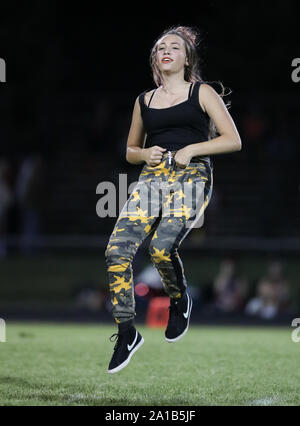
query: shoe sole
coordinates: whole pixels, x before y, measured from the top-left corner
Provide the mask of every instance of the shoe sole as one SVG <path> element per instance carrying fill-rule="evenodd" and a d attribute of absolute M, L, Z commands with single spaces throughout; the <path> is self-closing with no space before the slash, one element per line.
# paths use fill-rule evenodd
<path fill-rule="evenodd" d="M 165 340 L 170 343 L 173 343 L 178 341 L 187 333 L 189 326 L 190 316 L 192 308 L 193 302 L 191 296 L 190 298 L 190 307 L 188 317 L 188 321 L 186 329 L 178 336 L 177 337 L 173 339 L 169 339 L 165 337 Z"/>
<path fill-rule="evenodd" d="M 107 370 L 107 371 L 109 374 L 113 374 L 118 372 L 124 368 L 128 365 L 133 354 L 141 347 L 144 342 L 144 340 L 142 336 L 141 340 L 130 353 L 128 357 L 123 363 L 111 370 Z"/>

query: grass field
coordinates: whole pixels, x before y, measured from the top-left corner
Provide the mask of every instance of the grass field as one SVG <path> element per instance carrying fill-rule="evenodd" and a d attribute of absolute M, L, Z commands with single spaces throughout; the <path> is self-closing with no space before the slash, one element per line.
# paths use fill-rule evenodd
<path fill-rule="evenodd" d="M 117 328 L 108 325 L 16 323 L 8 323 L 6 331 L 6 343 L 0 343 L 0 405 L 101 405 L 105 406 L 122 405 L 154 405 L 158 406 L 175 405 L 300 405 L 300 371 L 299 367 L 300 343 L 293 343 L 291 339 L 291 328 L 252 328 L 191 326 L 187 335 L 179 342 L 171 344 L 164 341 L 164 330 L 138 327 L 145 340 L 144 344 L 132 358 L 130 363 L 123 371 L 109 376 L 106 371 L 112 352 L 114 344 L 107 339 Z"/>

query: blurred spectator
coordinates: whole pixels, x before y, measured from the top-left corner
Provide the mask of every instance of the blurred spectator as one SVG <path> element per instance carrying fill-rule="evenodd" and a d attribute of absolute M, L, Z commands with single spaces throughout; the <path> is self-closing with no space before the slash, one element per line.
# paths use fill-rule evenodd
<path fill-rule="evenodd" d="M 5 237 L 7 233 L 8 223 L 8 216 L 9 210 L 13 202 L 14 197 L 13 196 L 13 192 L 10 186 L 9 181 L 9 164 L 6 159 L 0 159 L 0 258 L 5 257 L 7 253 L 7 249 L 5 241 Z"/>
<path fill-rule="evenodd" d="M 250 315 L 257 315 L 265 319 L 273 319 L 278 313 L 283 312 L 288 308 L 289 302 L 289 282 L 283 275 L 281 262 L 271 262 L 268 267 L 267 274 L 259 282 L 257 286 L 256 296 L 249 301 L 245 309 L 245 312 Z"/>
<path fill-rule="evenodd" d="M 137 296 L 143 297 L 145 296 L 149 297 L 160 296 L 166 296 L 166 292 L 165 294 L 162 283 L 161 278 L 156 268 L 152 265 L 148 265 L 140 272 L 136 278 L 135 292 Z"/>
<path fill-rule="evenodd" d="M 99 287 L 96 283 L 90 282 L 86 282 L 77 287 L 74 293 L 75 302 L 77 307 L 83 310 L 91 312 L 98 312 L 104 309 L 106 301 L 109 300 L 109 291 L 105 288 Z"/>
<path fill-rule="evenodd" d="M 149 300 L 154 297 L 168 297 L 168 294 L 165 292 L 160 275 L 157 269 L 151 264 L 143 269 L 137 276 L 135 280 L 136 283 L 135 288 L 135 295 L 138 305 L 142 301 L 147 302 L 143 305 L 146 306 Z M 188 292 L 193 299 L 194 306 L 198 306 L 198 303 L 203 303 L 202 298 L 202 290 L 194 283 L 189 279 L 188 286 Z"/>
<path fill-rule="evenodd" d="M 238 312 L 242 310 L 244 306 L 247 288 L 247 284 L 246 280 L 238 275 L 236 264 L 232 259 L 227 259 L 222 261 L 220 266 L 220 270 L 218 274 L 215 278 L 213 283 L 213 287 L 215 298 L 215 308 L 220 311 L 229 313 Z"/>
<path fill-rule="evenodd" d="M 30 253 L 34 251 L 35 243 L 41 232 L 41 216 L 46 196 L 45 180 L 44 179 L 45 165 L 42 158 L 38 153 L 25 158 L 20 168 L 16 184 L 16 195 L 20 213 L 20 218 L 21 248 L 23 252 Z"/>

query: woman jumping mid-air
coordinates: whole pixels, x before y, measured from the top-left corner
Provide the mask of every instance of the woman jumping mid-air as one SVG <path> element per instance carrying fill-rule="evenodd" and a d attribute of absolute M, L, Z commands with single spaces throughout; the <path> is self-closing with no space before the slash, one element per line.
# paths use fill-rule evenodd
<path fill-rule="evenodd" d="M 118 326 L 118 332 L 112 336 L 117 339 L 107 373 L 116 373 L 128 364 L 132 356 L 143 344 L 144 340 L 134 326 L 135 308 L 132 261 L 140 245 L 149 234 L 153 232 L 149 250 L 152 261 L 160 275 L 165 292 L 170 298 L 169 319 L 165 334 L 166 342 L 177 342 L 187 332 L 192 308 L 192 300 L 187 291 L 187 285 L 182 262 L 177 251 L 181 243 L 202 216 L 211 198 L 213 179 L 213 167 L 210 155 L 222 154 L 241 150 L 241 140 L 235 125 L 222 98 L 212 87 L 201 79 L 198 68 L 197 39 L 198 33 L 192 27 L 176 26 L 163 32 L 154 44 L 151 52 L 150 61 L 156 89 L 140 93 L 135 102 L 127 144 L 126 160 L 132 164 L 144 164 L 137 185 L 126 202 L 116 222 L 105 252 L 112 306 L 112 314 Z M 220 134 L 212 133 L 213 128 Z"/>

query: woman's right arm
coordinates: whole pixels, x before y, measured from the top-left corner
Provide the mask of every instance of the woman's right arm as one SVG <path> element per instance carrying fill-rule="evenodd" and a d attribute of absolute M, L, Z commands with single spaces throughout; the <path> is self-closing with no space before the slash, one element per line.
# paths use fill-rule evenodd
<path fill-rule="evenodd" d="M 160 163 L 164 149 L 160 147 L 156 146 L 148 148 L 144 148 L 145 138 L 146 134 L 144 128 L 140 109 L 139 98 L 137 98 L 135 102 L 130 129 L 127 141 L 126 159 L 129 163 L 134 164 L 140 164 L 145 162 L 149 165 L 154 166 Z"/>
<path fill-rule="evenodd" d="M 145 132 L 141 115 L 139 100 L 138 97 L 135 102 L 130 129 L 127 141 L 127 146 L 126 159 L 129 163 L 134 164 L 140 164 L 145 161 L 144 156 L 144 145 L 146 133 Z"/>

